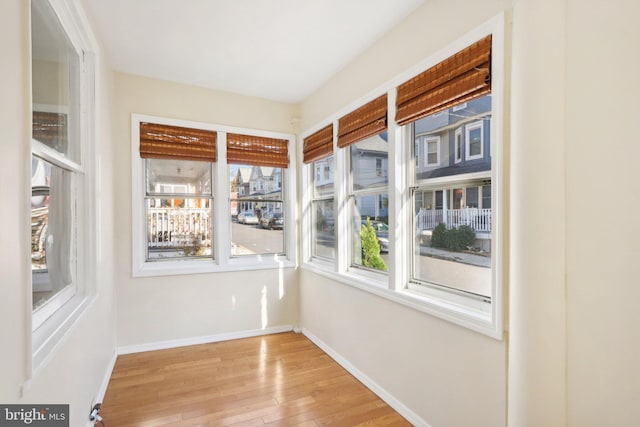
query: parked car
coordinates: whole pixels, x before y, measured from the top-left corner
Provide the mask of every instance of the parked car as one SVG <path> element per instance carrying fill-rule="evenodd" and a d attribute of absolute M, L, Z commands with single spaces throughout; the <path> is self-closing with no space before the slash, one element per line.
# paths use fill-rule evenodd
<path fill-rule="evenodd" d="M 237 222 L 240 224 L 259 224 L 259 222 L 258 218 L 253 212 L 249 211 L 245 211 L 238 214 L 237 218 Z"/>
<path fill-rule="evenodd" d="M 283 229 L 284 223 L 284 218 L 282 213 L 278 213 L 268 212 L 269 213 L 264 213 L 260 222 L 260 227 L 267 229 Z"/>
<path fill-rule="evenodd" d="M 389 249 L 389 239 L 388 241 L 389 233 L 389 228 L 387 224 L 380 221 L 374 220 L 369 220 L 375 232 L 380 248 L 380 253 L 388 253 Z M 367 224 L 367 220 L 362 220 L 361 223 L 363 227 Z"/>

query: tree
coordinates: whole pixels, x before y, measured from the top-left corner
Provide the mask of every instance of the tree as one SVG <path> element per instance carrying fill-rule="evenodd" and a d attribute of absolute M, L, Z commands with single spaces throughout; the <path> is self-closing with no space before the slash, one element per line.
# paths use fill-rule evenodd
<path fill-rule="evenodd" d="M 384 271 L 387 271 L 387 267 L 380 255 L 380 248 L 375 231 L 371 223 L 370 218 L 367 218 L 366 223 L 362 225 L 360 233 L 362 248 L 362 262 L 364 266 Z"/>

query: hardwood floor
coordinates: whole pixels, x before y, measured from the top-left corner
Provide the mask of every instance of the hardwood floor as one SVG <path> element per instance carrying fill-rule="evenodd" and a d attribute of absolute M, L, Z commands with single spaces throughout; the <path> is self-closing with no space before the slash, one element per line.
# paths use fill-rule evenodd
<path fill-rule="evenodd" d="M 273 335 L 119 356 L 114 369 L 103 404 L 101 413 L 106 427 L 194 426 L 362 426 L 411 426 L 408 422 L 301 334 L 284 333 Z"/>

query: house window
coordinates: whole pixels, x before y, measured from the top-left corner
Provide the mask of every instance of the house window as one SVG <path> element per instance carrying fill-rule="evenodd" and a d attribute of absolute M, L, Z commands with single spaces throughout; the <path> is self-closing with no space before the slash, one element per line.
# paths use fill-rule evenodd
<path fill-rule="evenodd" d="M 479 121 L 466 125 L 465 144 L 466 160 L 482 159 L 483 155 L 484 136 L 483 127 L 483 121 Z"/>
<path fill-rule="evenodd" d="M 426 148 L 425 164 L 427 167 L 434 166 L 438 166 L 440 163 L 440 136 L 434 137 L 426 137 L 424 141 Z"/>
<path fill-rule="evenodd" d="M 94 293 L 95 261 L 94 239 L 89 239 L 95 217 L 95 204 L 91 199 L 94 168 L 91 162 L 94 145 L 92 134 L 93 98 L 93 47 L 83 42 L 89 31 L 75 18 L 73 7 L 60 9 L 46 0 L 32 0 L 31 5 L 32 105 L 31 176 L 31 190 L 29 196 L 31 208 L 31 293 L 32 297 L 33 365 L 35 369 L 67 330 L 88 302 L 88 296 Z M 61 22 L 66 22 L 76 26 L 72 37 Z"/>
<path fill-rule="evenodd" d="M 460 163 L 462 160 L 462 128 L 457 128 L 454 134 L 454 137 L 455 163 Z"/>
<path fill-rule="evenodd" d="M 379 134 L 354 143 L 349 148 L 349 162 L 351 170 L 351 177 L 349 198 L 351 202 L 352 221 L 351 226 L 351 263 L 353 267 L 385 272 L 388 268 L 385 260 L 389 245 L 388 238 L 388 176 L 386 156 L 388 155 L 388 143 L 384 138 L 385 134 Z"/>

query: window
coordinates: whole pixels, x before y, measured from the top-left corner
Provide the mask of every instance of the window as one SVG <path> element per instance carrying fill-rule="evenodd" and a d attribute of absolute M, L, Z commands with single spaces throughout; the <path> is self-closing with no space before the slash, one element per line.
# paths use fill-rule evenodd
<path fill-rule="evenodd" d="M 93 150 L 91 127 L 93 111 L 93 49 L 87 41 L 88 33 L 81 23 L 75 20 L 72 6 L 58 10 L 46 0 L 32 0 L 31 6 L 32 102 L 31 179 L 31 190 L 29 196 L 31 204 L 31 249 L 32 293 L 33 367 L 37 367 L 79 314 L 94 291 L 95 257 L 95 239 L 88 239 L 94 218 L 95 203 L 91 199 L 94 168 L 91 162 Z"/>
<path fill-rule="evenodd" d="M 424 139 L 424 143 L 427 149 L 422 151 L 426 152 L 425 160 L 425 166 L 429 167 L 434 166 L 438 166 L 440 163 L 440 136 L 435 137 L 428 137 Z"/>
<path fill-rule="evenodd" d="M 411 279 L 412 283 L 424 286 L 435 286 L 452 291 L 463 292 L 481 299 L 490 299 L 492 294 L 491 249 L 492 215 L 489 191 L 482 203 L 489 207 L 482 209 L 479 202 L 480 188 L 491 187 L 491 163 L 487 160 L 480 168 L 476 165 L 451 167 L 443 166 L 437 174 L 425 174 L 418 170 L 411 180 L 413 184 L 414 225 L 415 233 Z M 486 96 L 468 102 L 467 108 L 475 108 L 473 117 L 484 116 L 487 123 L 491 120 L 491 96 Z M 483 121 L 473 121 L 465 126 L 467 135 L 481 134 Z M 423 194 L 431 194 L 435 192 L 439 198 L 434 205 L 425 204 Z M 445 140 L 450 128 L 432 130 L 442 134 Z M 461 132 L 459 128 L 453 131 L 453 140 L 456 144 Z M 430 120 L 429 116 L 412 123 L 413 129 L 420 128 L 420 120 Z M 457 117 L 457 124 L 465 125 L 466 117 Z M 413 290 L 422 290 L 414 285 Z M 472 150 L 474 144 L 467 144 Z"/>
<path fill-rule="evenodd" d="M 252 190 L 246 195 L 235 199 L 231 198 L 231 203 L 243 207 L 241 211 L 231 213 L 230 218 L 236 217 L 236 221 L 231 220 L 231 246 L 230 251 L 232 257 L 269 254 L 285 255 L 285 238 L 284 225 L 289 219 L 285 213 L 286 205 L 283 195 L 285 189 L 280 184 L 289 162 L 288 153 L 288 140 L 241 134 L 229 133 L 227 137 L 227 160 L 229 164 L 229 173 L 230 191 L 237 186 L 248 186 Z"/>
<path fill-rule="evenodd" d="M 465 150 L 466 154 L 466 160 L 480 159 L 483 157 L 484 137 L 483 127 L 483 122 L 479 121 L 466 126 Z"/>
<path fill-rule="evenodd" d="M 455 148 L 454 146 L 455 154 L 455 163 L 460 163 L 462 160 L 462 128 L 457 128 L 454 134 L 454 140 Z M 415 154 L 418 155 L 418 153 Z"/>
<path fill-rule="evenodd" d="M 388 252 L 388 230 L 386 226 L 388 219 L 388 146 L 385 133 L 381 133 L 352 144 L 349 148 L 349 160 L 351 175 L 349 198 L 352 202 L 351 209 L 353 218 L 351 232 L 352 239 L 351 246 L 351 258 L 352 266 L 380 271 L 386 271 L 388 267 L 385 259 L 384 252 Z"/>
<path fill-rule="evenodd" d="M 334 260 L 336 255 L 336 241 L 335 237 L 336 229 L 334 206 L 335 189 L 334 178 L 333 133 L 333 125 L 328 125 L 303 140 L 303 162 L 308 164 L 317 171 L 311 184 L 310 205 L 310 227 L 310 250 L 311 256 L 317 259 Z M 325 174 L 320 174 L 321 169 Z"/>
<path fill-rule="evenodd" d="M 304 266 L 334 279 L 498 338 L 502 338 L 501 287 L 503 254 L 501 226 L 503 157 L 501 123 L 503 87 L 501 78 L 504 20 L 501 15 L 457 42 L 449 57 L 439 62 L 425 61 L 425 72 L 411 76 L 402 84 L 389 83 L 388 92 L 395 102 L 386 106 L 387 96 L 377 98 L 345 115 L 335 117 L 329 128 L 338 127 L 334 139 L 338 148 L 331 161 L 334 186 L 326 197 L 318 190 L 321 162 L 308 166 L 303 175 L 303 228 L 314 232 L 303 233 L 303 245 Z M 331 256 L 322 257 L 319 243 L 326 224 L 326 212 L 331 212 Z M 379 259 L 373 262 L 367 255 L 372 246 Z M 394 115 L 392 123 L 388 123 L 387 110 Z"/>
<path fill-rule="evenodd" d="M 244 129 L 133 114 L 132 119 L 132 182 L 133 276 L 149 276 L 288 267 L 295 265 L 295 231 L 291 220 L 294 210 L 293 176 L 286 169 L 293 154 L 289 147 L 293 142 L 292 135 L 249 131 Z"/>
<path fill-rule="evenodd" d="M 146 257 L 146 261 L 159 261 L 167 259 L 213 258 L 212 242 L 212 209 L 213 203 L 212 186 L 212 163 L 208 162 L 164 159 L 145 159 L 146 193 Z"/>
<path fill-rule="evenodd" d="M 229 177 L 231 197 L 231 204 L 241 208 L 231 212 L 231 256 L 235 257 L 260 254 L 285 254 L 284 224 L 285 219 L 285 204 L 282 193 L 283 189 L 279 184 L 279 177 L 285 171 L 281 168 L 242 164 L 229 166 Z M 248 185 L 252 187 L 251 191 L 242 196 L 234 196 L 236 187 Z"/>
<path fill-rule="evenodd" d="M 334 197 L 334 190 L 333 173 L 328 173 L 326 179 L 313 180 L 313 197 L 311 205 L 312 223 L 312 256 L 329 259 L 335 259 L 336 244 L 335 238 Z M 333 170 L 334 157 L 330 156 L 315 162 L 316 167 L 320 167 L 329 171 Z"/>

